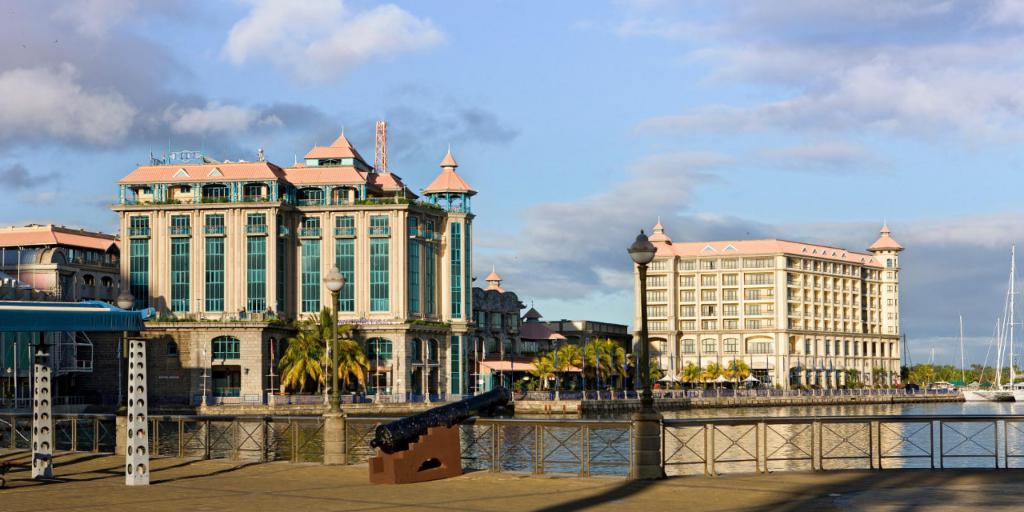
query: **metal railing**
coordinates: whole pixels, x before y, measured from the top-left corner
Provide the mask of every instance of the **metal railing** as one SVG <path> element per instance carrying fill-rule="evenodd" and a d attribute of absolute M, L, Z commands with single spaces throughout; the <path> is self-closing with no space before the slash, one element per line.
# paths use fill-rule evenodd
<path fill-rule="evenodd" d="M 56 450 L 75 452 L 113 452 L 116 441 L 116 420 L 113 414 L 85 414 L 63 415 L 54 415 L 54 441 Z M 31 449 L 32 415 L 27 412 L 14 414 L 0 415 L 0 449 Z"/>
<path fill-rule="evenodd" d="M 672 419 L 663 421 L 663 464 L 668 475 L 699 474 L 710 476 L 737 472 L 760 473 L 801 470 L 923 468 L 983 468 L 1000 469 L 1024 467 L 1018 460 L 1024 457 L 1024 416 L 1014 415 L 887 415 L 883 416 L 851 416 Z"/>
<path fill-rule="evenodd" d="M 652 390 L 654 399 L 715 398 L 754 398 L 839 397 L 866 396 L 900 396 L 898 397 L 957 395 L 957 390 L 938 389 L 910 391 L 903 389 L 825 389 L 811 390 L 733 389 L 723 388 L 719 389 L 659 390 Z M 563 390 L 558 393 L 559 400 L 610 400 L 639 399 L 639 393 L 634 390 L 569 391 Z M 548 391 L 536 391 L 520 392 L 516 394 L 516 400 L 555 400 L 555 390 Z"/>
<path fill-rule="evenodd" d="M 475 418 L 460 425 L 461 450 L 463 467 L 468 470 L 523 472 L 538 474 L 556 473 L 589 476 L 594 474 L 627 476 L 632 455 L 631 427 L 629 420 L 545 420 L 510 418 Z M 348 464 L 364 463 L 375 452 L 369 445 L 376 425 L 389 422 L 395 418 L 369 418 L 351 417 L 346 420 L 345 444 Z"/>

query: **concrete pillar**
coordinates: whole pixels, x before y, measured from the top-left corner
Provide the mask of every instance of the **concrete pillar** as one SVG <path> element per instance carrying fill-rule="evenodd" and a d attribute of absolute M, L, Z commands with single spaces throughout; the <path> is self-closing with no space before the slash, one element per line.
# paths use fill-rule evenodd
<path fill-rule="evenodd" d="M 47 346 L 42 340 L 35 355 L 33 386 L 32 464 L 31 470 L 33 479 L 48 479 L 53 477 L 53 466 L 52 462 L 54 438 L 53 431 L 52 406 L 52 379 Z"/>
<path fill-rule="evenodd" d="M 324 420 L 323 434 L 324 438 L 324 465 L 342 465 L 347 464 L 346 441 L 345 443 L 346 430 L 346 426 L 344 413 L 324 413 Z"/>
<path fill-rule="evenodd" d="M 126 424 L 126 449 L 125 484 L 129 486 L 140 485 L 149 485 L 150 480 L 149 476 L 150 470 L 148 431 L 147 378 L 145 344 L 144 340 L 130 340 L 129 345 L 128 402 L 128 412 Z"/>
<path fill-rule="evenodd" d="M 630 478 L 634 480 L 648 480 L 659 479 L 665 476 L 662 465 L 661 444 L 662 427 L 661 423 L 662 417 L 660 413 L 654 412 L 647 413 L 639 412 L 632 415 L 631 421 L 633 448 L 633 457 Z"/>

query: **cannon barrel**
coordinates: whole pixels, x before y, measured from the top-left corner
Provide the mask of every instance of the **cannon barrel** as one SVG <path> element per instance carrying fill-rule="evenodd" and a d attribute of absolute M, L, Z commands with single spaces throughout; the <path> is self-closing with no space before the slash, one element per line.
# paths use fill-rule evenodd
<path fill-rule="evenodd" d="M 510 392 L 501 386 L 487 392 L 399 419 L 387 424 L 379 425 L 375 428 L 374 437 L 370 443 L 371 447 L 378 448 L 387 454 L 404 450 L 430 427 L 444 426 L 451 427 L 475 415 L 488 413 L 499 407 L 505 406 L 511 398 Z"/>

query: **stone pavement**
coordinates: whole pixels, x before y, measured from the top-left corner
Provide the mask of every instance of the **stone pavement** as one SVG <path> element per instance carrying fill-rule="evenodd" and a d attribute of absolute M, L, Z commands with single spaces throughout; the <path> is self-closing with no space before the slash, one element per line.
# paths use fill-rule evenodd
<path fill-rule="evenodd" d="M 124 487 L 123 458 L 102 454 L 67 454 L 56 457 L 55 473 L 59 479 L 48 483 L 30 481 L 26 453 L 0 453 L 0 461 L 9 460 L 21 466 L 8 474 L 8 488 L 0 490 L 0 512 L 79 510 L 176 510 L 201 511 L 225 510 L 332 511 L 423 510 L 519 511 L 624 510 L 631 512 L 659 512 L 663 510 L 752 511 L 826 511 L 830 510 L 931 511 L 976 509 L 995 510 L 1021 510 L 1024 506 L 1024 470 L 995 471 L 941 470 L 849 471 L 675 478 L 653 482 L 628 482 L 620 478 L 597 477 L 587 478 L 540 476 L 478 472 L 449 480 L 398 486 L 369 485 L 366 465 L 333 467 L 310 464 L 243 464 L 226 461 L 199 461 L 169 458 L 154 459 L 151 487 Z"/>

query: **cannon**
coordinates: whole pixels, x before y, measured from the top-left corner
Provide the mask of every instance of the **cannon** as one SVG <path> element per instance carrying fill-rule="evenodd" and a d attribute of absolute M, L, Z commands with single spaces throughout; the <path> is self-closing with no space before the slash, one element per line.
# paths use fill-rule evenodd
<path fill-rule="evenodd" d="M 378 454 L 370 459 L 370 481 L 376 483 L 405 483 L 420 482 L 462 474 L 460 442 L 458 424 L 473 416 L 490 414 L 507 404 L 512 397 L 509 391 L 500 387 L 484 393 L 409 416 L 376 427 L 370 445 L 378 450 Z"/>

